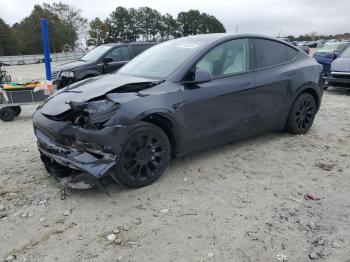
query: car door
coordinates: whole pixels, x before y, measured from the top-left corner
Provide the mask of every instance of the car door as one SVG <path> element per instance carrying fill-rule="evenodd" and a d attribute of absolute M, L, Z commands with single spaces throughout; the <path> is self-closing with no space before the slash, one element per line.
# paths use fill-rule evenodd
<path fill-rule="evenodd" d="M 111 58 L 112 62 L 107 63 L 103 65 L 103 73 L 105 74 L 113 72 L 117 70 L 129 61 L 130 59 L 129 49 L 127 45 L 123 46 L 118 46 L 114 48 L 105 55 L 104 58 Z"/>
<path fill-rule="evenodd" d="M 212 81 L 194 86 L 184 86 L 182 91 L 185 102 L 182 107 L 184 127 L 186 151 L 190 152 L 209 147 L 246 136 L 255 131 L 251 129 L 254 118 L 256 114 L 253 89 L 254 85 L 254 75 L 250 70 L 250 52 L 251 46 L 248 39 L 236 39 L 221 44 L 215 47 L 202 57 L 195 66 L 198 69 L 205 70 L 212 74 Z"/>
<path fill-rule="evenodd" d="M 298 68 L 298 64 L 292 63 L 299 51 L 289 46 L 279 42 L 268 39 L 254 39 L 256 63 L 255 77 L 256 87 L 255 95 L 258 114 L 257 125 L 261 132 L 276 130 L 280 130 L 284 128 L 289 112 L 291 104 L 291 99 L 293 87 L 297 78 Z"/>

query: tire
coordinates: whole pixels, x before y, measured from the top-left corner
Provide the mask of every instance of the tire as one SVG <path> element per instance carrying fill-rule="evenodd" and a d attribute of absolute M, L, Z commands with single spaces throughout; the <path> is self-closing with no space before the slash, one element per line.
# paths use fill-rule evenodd
<path fill-rule="evenodd" d="M 169 140 L 167 136 L 162 129 L 152 124 L 144 122 L 140 122 L 130 132 L 122 148 L 118 164 L 115 168 L 115 178 L 124 185 L 131 188 L 139 188 L 151 184 L 163 174 L 169 164 L 171 153 L 171 148 Z"/>
<path fill-rule="evenodd" d="M 11 108 L 15 111 L 16 115 L 16 116 L 20 115 L 21 111 L 21 107 L 19 106 L 15 106 Z"/>
<path fill-rule="evenodd" d="M 311 127 L 313 123 L 317 110 L 316 102 L 314 98 L 311 94 L 307 93 L 302 93 L 295 101 L 291 109 L 287 122 L 286 131 L 293 134 L 305 134 Z"/>
<path fill-rule="evenodd" d="M 0 119 L 5 122 L 7 122 L 11 121 L 15 118 L 16 114 L 15 110 L 11 107 L 5 107 L 0 109 Z"/>

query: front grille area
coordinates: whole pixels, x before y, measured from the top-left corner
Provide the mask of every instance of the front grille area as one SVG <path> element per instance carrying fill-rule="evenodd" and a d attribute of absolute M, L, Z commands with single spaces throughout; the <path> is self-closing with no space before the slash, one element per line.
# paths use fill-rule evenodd
<path fill-rule="evenodd" d="M 350 79 L 350 74 L 342 74 L 340 73 L 334 74 L 333 73 L 331 74 L 333 78 L 349 79 Z"/>
<path fill-rule="evenodd" d="M 51 79 L 53 80 L 57 79 L 57 78 L 59 75 L 59 71 L 52 71 L 51 75 Z"/>

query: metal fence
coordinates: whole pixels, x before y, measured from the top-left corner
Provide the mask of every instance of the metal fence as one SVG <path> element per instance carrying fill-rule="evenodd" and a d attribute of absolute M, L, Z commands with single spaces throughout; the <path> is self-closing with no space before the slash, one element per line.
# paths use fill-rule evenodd
<path fill-rule="evenodd" d="M 40 54 L 36 55 L 30 55 L 8 56 L 0 56 L 0 62 L 1 62 L 7 65 L 18 65 L 33 64 L 40 63 L 44 62 L 44 54 Z M 71 60 L 75 60 L 80 58 L 89 51 L 78 51 L 76 52 L 54 53 L 50 54 L 52 62 L 61 61 Z"/>

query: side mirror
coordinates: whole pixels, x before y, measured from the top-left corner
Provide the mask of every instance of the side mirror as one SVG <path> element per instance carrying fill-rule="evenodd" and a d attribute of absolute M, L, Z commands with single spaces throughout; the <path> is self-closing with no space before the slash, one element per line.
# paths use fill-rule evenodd
<path fill-rule="evenodd" d="M 184 81 L 183 80 L 182 84 L 189 85 L 194 85 L 203 83 L 212 81 L 212 77 L 210 73 L 208 71 L 200 69 L 196 69 L 194 76 L 194 80 Z"/>
<path fill-rule="evenodd" d="M 212 81 L 212 77 L 210 73 L 208 71 L 200 69 L 196 69 L 195 73 L 195 77 L 194 82 L 198 84 Z"/>
<path fill-rule="evenodd" d="M 333 50 L 333 59 L 335 59 L 339 57 L 340 53 L 340 52 L 335 50 L 334 52 Z"/>
<path fill-rule="evenodd" d="M 113 59 L 109 57 L 105 57 L 104 59 L 103 57 L 102 63 L 104 64 L 108 64 L 114 61 L 113 60 Z"/>

